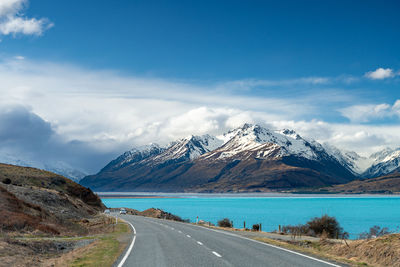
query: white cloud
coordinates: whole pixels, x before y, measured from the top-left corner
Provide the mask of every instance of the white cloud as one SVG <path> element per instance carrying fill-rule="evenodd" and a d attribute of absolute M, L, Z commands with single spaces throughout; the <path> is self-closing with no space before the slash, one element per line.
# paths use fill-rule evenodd
<path fill-rule="evenodd" d="M 105 149 L 111 149 L 111 144 L 115 146 L 115 142 L 127 145 L 139 142 L 165 142 L 190 134 L 202 134 L 218 125 L 219 129 L 245 122 L 258 117 L 270 120 L 277 120 L 287 118 L 298 118 L 305 114 L 312 114 L 316 111 L 309 99 L 286 99 L 273 97 L 239 96 L 227 92 L 221 93 L 214 85 L 202 86 L 153 78 L 144 78 L 122 76 L 110 71 L 90 71 L 74 66 L 41 62 L 34 62 L 26 59 L 0 62 L 0 105 L 16 104 L 30 107 L 33 112 L 53 124 L 56 132 L 68 140 L 81 140 L 98 146 L 99 141 Z"/>
<path fill-rule="evenodd" d="M 400 117 L 400 100 L 398 100 L 392 105 L 386 103 L 378 104 L 355 105 L 344 108 L 340 110 L 341 114 L 348 119 L 353 122 L 359 122 L 363 123 L 372 121 L 378 119 L 389 118 L 395 116 Z"/>
<path fill-rule="evenodd" d="M 374 71 L 367 72 L 365 75 L 365 77 L 370 78 L 368 79 L 379 80 L 394 77 L 395 75 L 393 69 L 387 68 L 386 69 L 382 68 L 379 68 Z"/>
<path fill-rule="evenodd" d="M 57 137 L 57 146 L 63 149 L 72 146 L 77 148 L 69 155 L 79 155 L 76 149 L 83 148 L 87 151 L 97 151 L 104 155 L 116 154 L 128 149 L 135 145 L 141 145 L 153 142 L 164 144 L 191 134 L 199 135 L 209 133 L 216 135 L 247 122 L 266 124 L 275 129 L 290 128 L 305 136 L 311 137 L 323 142 L 330 142 L 338 146 L 365 153 L 372 152 L 383 146 L 396 146 L 400 144 L 400 127 L 377 127 L 361 125 L 356 122 L 364 119 L 353 110 L 361 109 L 358 114 L 365 112 L 365 107 L 351 107 L 355 124 L 333 124 L 318 120 L 304 120 L 305 116 L 310 118 L 326 109 L 331 113 L 330 107 L 335 107 L 332 103 L 355 100 L 347 92 L 331 91 L 327 94 L 319 91 L 308 94 L 290 96 L 286 93 L 284 97 L 259 95 L 245 96 L 229 90 L 221 91 L 218 84 L 199 85 L 191 83 L 121 75 L 112 71 L 98 70 L 89 70 L 70 65 L 15 59 L 0 61 L 0 109 L 12 105 L 21 106 L 50 125 L 52 130 L 52 138 Z M 393 105 L 372 105 L 370 114 L 400 113 L 400 100 Z M 96 159 L 97 165 L 99 169 L 104 162 Z M 89 158 L 95 158 L 91 153 Z M 74 146 L 75 143 L 84 145 Z"/>
<path fill-rule="evenodd" d="M 28 0 L 0 0 L 0 33 L 4 35 L 15 35 L 19 34 L 30 35 L 42 35 L 44 31 L 54 26 L 55 25 L 45 18 L 38 19 L 34 18 L 30 18 L 24 17 L 23 11 L 24 7 L 28 4 Z"/>

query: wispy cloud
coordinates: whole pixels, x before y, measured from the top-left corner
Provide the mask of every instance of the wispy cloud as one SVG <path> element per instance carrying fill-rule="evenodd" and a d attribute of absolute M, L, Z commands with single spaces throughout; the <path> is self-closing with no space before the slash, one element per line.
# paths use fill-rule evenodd
<path fill-rule="evenodd" d="M 44 31 L 54 26 L 55 25 L 45 18 L 35 19 L 37 18 L 28 18 L 24 16 L 23 10 L 28 5 L 28 0 L 0 0 L 0 33 L 4 35 L 15 35 L 19 34 L 28 35 L 42 35 Z"/>

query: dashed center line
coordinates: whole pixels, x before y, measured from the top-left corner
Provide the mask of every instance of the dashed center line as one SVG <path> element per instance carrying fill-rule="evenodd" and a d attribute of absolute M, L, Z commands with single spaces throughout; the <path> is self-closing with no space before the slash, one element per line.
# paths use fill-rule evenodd
<path fill-rule="evenodd" d="M 191 236 L 189 235 L 185 235 L 189 238 L 191 238 Z"/>
<path fill-rule="evenodd" d="M 183 232 L 179 230 L 178 232 L 181 233 Z"/>
<path fill-rule="evenodd" d="M 223 257 L 221 255 L 214 251 L 212 251 L 213 254 L 218 257 Z"/>
<path fill-rule="evenodd" d="M 199 241 L 196 242 L 200 245 L 203 245 L 203 243 Z"/>

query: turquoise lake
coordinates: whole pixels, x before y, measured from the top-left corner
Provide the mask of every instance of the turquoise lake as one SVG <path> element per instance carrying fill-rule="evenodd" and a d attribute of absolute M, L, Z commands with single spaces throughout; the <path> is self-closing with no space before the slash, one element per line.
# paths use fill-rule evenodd
<path fill-rule="evenodd" d="M 306 222 L 311 218 L 325 214 L 336 217 L 345 231 L 349 232 L 351 238 L 357 238 L 358 234 L 368 230 L 375 225 L 388 228 L 392 231 L 399 232 L 400 222 L 400 197 L 394 196 L 298 196 L 266 196 L 254 197 L 245 196 L 237 197 L 233 196 L 193 195 L 168 195 L 164 198 L 102 198 L 104 204 L 108 207 L 124 207 L 142 210 L 153 207 L 162 209 L 185 219 L 190 219 L 193 223 L 197 216 L 202 220 L 209 221 L 216 224 L 218 220 L 227 217 L 233 221 L 234 227 L 242 228 L 244 220 L 248 229 L 255 223 L 262 223 L 263 232 L 277 230 L 279 225 L 295 225 Z"/>

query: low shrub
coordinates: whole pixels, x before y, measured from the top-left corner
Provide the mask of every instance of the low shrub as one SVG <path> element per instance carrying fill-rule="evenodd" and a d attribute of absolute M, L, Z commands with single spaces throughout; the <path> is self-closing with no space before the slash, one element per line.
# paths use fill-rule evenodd
<path fill-rule="evenodd" d="M 348 233 L 343 231 L 343 229 L 338 222 L 335 217 L 331 217 L 327 215 L 320 217 L 316 217 L 312 219 L 302 226 L 302 224 L 295 226 L 290 225 L 282 227 L 282 233 L 290 234 L 294 236 L 298 236 L 305 235 L 317 237 L 338 238 L 348 238 Z"/>
<path fill-rule="evenodd" d="M 342 237 L 343 233 L 343 229 L 338 222 L 335 217 L 331 217 L 327 215 L 325 215 L 321 217 L 316 217 L 311 220 L 307 223 L 308 228 L 314 232 L 316 236 L 320 236 L 325 235 L 329 238 L 337 238 Z"/>
<path fill-rule="evenodd" d="M 218 226 L 221 227 L 232 228 L 233 226 L 233 225 L 229 218 L 225 218 L 219 221 L 218 222 Z"/>
<path fill-rule="evenodd" d="M 365 232 L 361 234 L 360 233 L 359 239 L 367 239 L 379 237 L 384 235 L 391 234 L 391 233 L 387 227 L 385 227 L 381 228 L 380 226 L 376 225 L 369 229 L 369 232 Z"/>
<path fill-rule="evenodd" d="M 252 230 L 255 231 L 260 231 L 260 224 L 255 224 L 252 226 Z"/>

